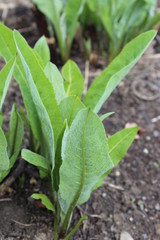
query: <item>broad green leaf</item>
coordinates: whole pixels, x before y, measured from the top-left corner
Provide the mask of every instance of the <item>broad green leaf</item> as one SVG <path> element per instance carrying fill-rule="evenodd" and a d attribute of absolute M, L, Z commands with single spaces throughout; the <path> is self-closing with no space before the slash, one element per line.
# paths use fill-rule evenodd
<path fill-rule="evenodd" d="M 66 41 L 65 21 L 64 20 L 62 24 L 61 14 L 62 6 L 62 2 L 58 0 L 48 0 L 47 3 L 43 0 L 33 0 L 33 1 L 37 6 L 38 8 L 52 24 L 56 33 L 59 45 L 60 51 L 61 51 L 62 59 L 64 60 L 66 52 L 66 45 L 65 41 Z"/>
<path fill-rule="evenodd" d="M 25 149 L 23 149 L 22 152 L 22 158 L 29 163 L 33 165 L 46 172 L 48 172 L 50 168 L 48 160 L 42 156 L 35 153 L 29 150 Z"/>
<path fill-rule="evenodd" d="M 51 82 L 54 89 L 55 94 L 58 105 L 65 96 L 64 83 L 64 81 L 59 71 L 56 66 L 57 65 L 55 65 L 50 62 L 46 65 L 46 66 L 44 70 L 45 73 L 47 77 L 50 81 Z"/>
<path fill-rule="evenodd" d="M 68 60 L 66 64 L 63 66 L 62 70 L 62 74 L 65 80 L 65 88 L 66 94 L 67 96 L 74 95 L 78 96 L 80 99 L 82 94 L 84 86 L 84 79 L 78 67 L 73 61 L 69 60 Z"/>
<path fill-rule="evenodd" d="M 1 127 L 0 128 L 0 172 L 4 170 L 8 170 L 9 168 L 9 158 L 7 152 L 7 143 L 6 138 L 3 131 Z"/>
<path fill-rule="evenodd" d="M 10 170 L 5 170 L 7 171 L 0 171 L 0 184 L 4 179 L 5 177 L 9 174 Z"/>
<path fill-rule="evenodd" d="M 45 64 L 42 59 L 38 52 L 34 49 L 32 49 L 33 52 L 35 56 L 37 61 L 41 67 L 43 70 L 45 66 Z"/>
<path fill-rule="evenodd" d="M 9 61 L 1 71 L 0 74 L 0 110 L 1 112 L 2 106 L 4 101 L 10 84 L 12 77 L 15 64 L 15 57 Z"/>
<path fill-rule="evenodd" d="M 86 106 L 91 108 L 94 112 L 98 112 L 103 104 L 107 99 L 115 88 L 123 78 L 130 70 L 136 63 L 140 58 L 151 42 L 155 36 L 157 32 L 153 30 L 143 33 L 126 45 L 120 54 L 113 61 L 97 78 L 92 84 L 89 89 L 85 97 L 84 98 L 84 103 Z"/>
<path fill-rule="evenodd" d="M 65 133 L 63 138 L 62 147 L 62 164 L 60 170 L 60 176 L 59 197 L 60 203 L 62 208 L 65 213 L 73 208 L 78 204 L 81 204 L 88 200 L 93 187 L 102 175 L 107 171 L 113 167 L 113 164 L 108 153 L 108 149 L 105 131 L 103 126 L 98 116 L 89 109 L 83 109 L 78 113 L 71 126 Z"/>
<path fill-rule="evenodd" d="M 46 65 L 50 60 L 50 51 L 45 37 L 43 35 L 36 43 L 34 47 L 34 48 L 41 57 L 45 66 L 46 66 Z"/>
<path fill-rule="evenodd" d="M 49 199 L 45 194 L 43 194 L 33 193 L 31 197 L 37 200 L 41 200 L 43 205 L 49 210 L 53 212 L 55 212 L 55 209 L 52 203 Z"/>
<path fill-rule="evenodd" d="M 109 153 L 112 160 L 114 166 L 113 167 L 117 166 L 120 161 L 124 156 L 128 149 L 132 143 L 137 133 L 138 128 L 136 127 L 132 128 L 127 128 L 120 131 L 115 134 L 108 139 Z M 109 174 L 112 169 L 108 170 L 103 176 L 101 176 L 99 180 L 92 189 L 93 190 L 94 190 L 101 186 L 103 182 L 105 177 Z"/>
<path fill-rule="evenodd" d="M 63 125 L 60 116 L 59 109 L 57 104 L 53 87 L 51 83 L 46 76 L 42 69 L 38 63 L 36 58 L 32 50 L 28 45 L 24 38 L 16 31 L 14 31 L 14 37 L 17 49 L 24 67 L 28 83 L 34 103 L 36 107 L 42 127 L 46 142 L 48 147 L 49 157 L 52 163 L 52 167 L 54 168 L 54 162 L 56 145 L 58 137 L 62 129 Z"/>
<path fill-rule="evenodd" d="M 11 160 L 12 158 L 13 163 L 13 165 L 15 161 L 18 156 L 19 152 L 21 148 L 24 134 L 24 131 L 22 121 L 20 116 L 17 110 L 15 103 L 12 108 L 12 110 L 9 127 L 8 136 L 8 155 Z"/>
<path fill-rule="evenodd" d="M 67 120 L 68 125 L 69 127 L 76 116 L 78 112 L 84 108 L 86 107 L 83 104 L 77 96 L 70 96 L 65 98 L 60 102 L 59 107 L 61 115 L 63 121 Z"/>
<path fill-rule="evenodd" d="M 47 0 L 47 2 L 46 2 L 43 0 L 33 0 L 33 3 L 36 4 L 39 10 L 53 23 L 51 24 L 57 24 L 57 16 L 59 16 L 62 8 L 62 4 L 61 1 L 57 0 Z"/>
<path fill-rule="evenodd" d="M 17 57 L 16 65 L 14 70 L 14 74 L 13 74 L 18 83 L 19 83 L 25 106 L 26 106 L 28 117 L 29 118 L 32 130 L 36 139 L 38 139 L 42 142 L 43 142 L 43 138 L 40 121 L 37 112 L 35 105 L 32 98 L 28 84 L 26 78 L 22 63 L 19 57 Z M 13 58 L 16 54 L 17 50 L 14 42 L 13 35 L 12 31 L 8 28 L 6 27 L 2 24 L 0 24 L 0 54 L 5 60 L 7 62 Z"/>
<path fill-rule="evenodd" d="M 118 132 L 112 136 L 108 138 L 109 153 L 112 160 L 114 164 L 114 166 L 117 166 L 119 162 L 124 156 L 134 139 L 137 133 L 138 129 L 138 127 L 135 127 L 131 128 L 126 128 Z"/>
<path fill-rule="evenodd" d="M 100 116 L 101 121 L 105 120 L 105 119 L 114 114 L 114 112 L 111 112 L 104 114 Z"/>

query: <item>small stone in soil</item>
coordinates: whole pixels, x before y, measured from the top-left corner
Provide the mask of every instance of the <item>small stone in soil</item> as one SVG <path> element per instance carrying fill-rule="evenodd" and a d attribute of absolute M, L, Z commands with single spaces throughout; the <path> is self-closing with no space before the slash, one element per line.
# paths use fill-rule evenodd
<path fill-rule="evenodd" d="M 156 130 L 153 131 L 153 135 L 156 139 L 159 135 L 159 132 Z"/>
<path fill-rule="evenodd" d="M 120 171 L 117 170 L 115 173 L 115 174 L 118 178 L 120 175 Z"/>
<path fill-rule="evenodd" d="M 104 198 L 108 195 L 105 193 L 106 192 L 102 193 L 102 197 Z"/>
<path fill-rule="evenodd" d="M 150 136 L 146 136 L 146 140 L 149 141 L 151 140 L 151 137 Z"/>
<path fill-rule="evenodd" d="M 130 222 L 133 222 L 133 217 L 131 217 L 129 218 Z"/>
<path fill-rule="evenodd" d="M 144 240 L 148 239 L 147 238 L 147 234 L 145 233 L 142 235 Z"/>
<path fill-rule="evenodd" d="M 134 240 L 131 235 L 127 232 L 126 231 L 122 231 L 120 236 L 120 240 Z"/>
<path fill-rule="evenodd" d="M 147 148 L 144 148 L 143 152 L 147 155 L 149 152 Z"/>
<path fill-rule="evenodd" d="M 142 196 L 142 200 L 145 201 L 147 200 L 146 196 Z"/>
<path fill-rule="evenodd" d="M 160 204 L 158 202 L 155 206 L 155 209 L 158 211 L 160 211 Z"/>

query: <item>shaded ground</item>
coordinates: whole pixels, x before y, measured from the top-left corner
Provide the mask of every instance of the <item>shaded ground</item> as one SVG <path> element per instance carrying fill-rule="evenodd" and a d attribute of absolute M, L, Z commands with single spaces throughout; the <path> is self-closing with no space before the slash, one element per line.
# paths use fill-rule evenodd
<path fill-rule="evenodd" d="M 112 134 L 118 130 L 122 129 L 129 122 L 133 122 L 139 125 L 141 129 L 140 139 L 135 141 L 125 157 L 120 164 L 105 180 L 103 186 L 93 193 L 89 201 L 75 211 L 75 217 L 74 222 L 82 214 L 87 214 L 89 217 L 77 233 L 73 239 L 77 240 L 80 239 L 89 240 L 93 239 L 100 240 L 119 240 L 121 231 L 125 230 L 131 234 L 134 240 L 156 240 L 160 239 L 160 119 L 156 117 L 160 116 L 160 99 L 157 94 L 160 94 L 160 60 L 152 46 L 132 71 L 114 92 L 107 103 L 104 104 L 101 113 L 112 111 L 116 113 L 108 119 L 104 121 L 104 123 L 107 134 Z M 32 193 L 41 189 L 42 193 L 46 191 L 45 186 L 41 184 L 36 170 L 30 166 L 26 166 L 24 175 L 14 183 L 8 194 L 0 199 L 0 239 L 45 239 L 52 239 L 52 225 L 53 219 L 52 215 L 29 198 Z M 7 26 L 19 28 L 32 46 L 38 37 L 32 13 L 26 7 L 20 7 L 16 9 L 17 17 L 15 18 L 15 12 L 14 8 L 9 11 L 6 20 Z M 18 91 L 16 82 L 13 82 L 11 87 L 4 107 L 5 121 L 5 130 L 7 126 L 8 117 L 11 107 L 11 102 L 15 101 L 19 104 L 22 100 Z M 105 60 L 101 57 L 95 65 L 90 68 L 90 81 L 106 66 Z M 84 72 L 84 61 L 83 57 L 77 57 L 73 56 L 73 58 Z M 143 98 L 157 95 L 156 100 L 146 102 Z"/>

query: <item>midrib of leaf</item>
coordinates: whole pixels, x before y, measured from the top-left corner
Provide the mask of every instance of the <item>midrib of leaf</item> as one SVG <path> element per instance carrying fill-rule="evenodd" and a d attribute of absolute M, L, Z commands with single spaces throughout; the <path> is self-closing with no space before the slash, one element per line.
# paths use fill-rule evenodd
<path fill-rule="evenodd" d="M 68 96 L 71 88 L 72 81 L 71 70 L 71 64 L 69 64 L 69 79 L 70 79 L 67 91 L 66 95 L 67 94 Z"/>
<path fill-rule="evenodd" d="M 72 203 L 71 203 L 69 208 L 66 214 L 66 216 L 63 223 L 62 227 L 62 231 L 65 231 L 67 229 L 69 220 L 70 220 L 70 217 L 77 203 L 82 191 L 84 183 L 85 177 L 85 162 L 86 164 L 85 157 L 85 146 L 84 148 L 85 142 L 85 135 L 87 122 L 88 116 L 90 110 L 88 110 L 84 125 L 83 133 L 82 138 L 82 167 L 80 183 L 79 188 L 76 193 L 74 198 L 73 199 Z"/>
<path fill-rule="evenodd" d="M 128 138 L 128 137 L 134 130 L 134 129 L 126 135 L 125 134 L 125 138 L 124 136 L 120 141 L 117 142 L 115 146 L 111 149 L 109 149 L 109 153 L 110 155 L 112 151 L 122 142 L 123 142 L 124 139 Z"/>
<path fill-rule="evenodd" d="M 72 109 L 70 117 L 68 123 L 69 126 L 72 119 L 74 108 L 74 107 L 76 103 L 77 97 L 76 97 L 72 106 Z"/>

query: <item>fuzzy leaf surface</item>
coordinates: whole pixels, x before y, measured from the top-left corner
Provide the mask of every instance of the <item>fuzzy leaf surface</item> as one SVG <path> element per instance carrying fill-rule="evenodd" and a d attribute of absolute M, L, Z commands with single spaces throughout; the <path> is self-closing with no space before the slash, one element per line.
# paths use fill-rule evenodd
<path fill-rule="evenodd" d="M 21 148 L 24 134 L 23 124 L 20 116 L 18 112 L 17 111 L 16 105 L 13 105 L 12 110 L 9 127 L 8 136 L 8 155 L 10 159 L 10 168 L 12 168 L 17 158 Z"/>
<path fill-rule="evenodd" d="M 67 96 L 74 95 L 78 96 L 80 99 L 82 94 L 84 86 L 84 79 L 81 72 L 80 71 L 77 65 L 73 61 L 69 60 L 68 60 L 66 64 L 63 66 L 62 70 L 62 74 L 65 80 L 65 88 L 66 94 Z"/>
<path fill-rule="evenodd" d="M 0 73 L 0 111 L 2 110 L 2 106 L 4 101 L 10 84 L 12 77 L 15 64 L 15 57 L 9 61 L 3 68 Z"/>
<path fill-rule="evenodd" d="M 56 99 L 58 104 L 62 101 L 61 100 L 65 98 L 65 96 L 64 81 L 58 69 L 55 64 L 54 64 L 50 62 L 46 65 L 46 66 L 44 70 L 45 73 L 47 77 L 50 81 L 51 82 L 54 89 L 55 95 L 56 95 Z"/>
<path fill-rule="evenodd" d="M 0 128 L 0 172 L 6 170 L 8 170 L 10 162 L 9 159 L 7 151 L 7 141 L 3 131 L 1 127 Z"/>
<path fill-rule="evenodd" d="M 22 158 L 29 163 L 37 167 L 46 172 L 50 171 L 49 170 L 49 164 L 47 159 L 42 156 L 31 151 L 26 149 L 23 149 L 22 152 Z"/>
<path fill-rule="evenodd" d="M 67 129 L 64 135 L 62 145 L 62 164 L 60 170 L 60 185 L 59 187 L 60 203 L 63 210 L 66 213 L 69 208 L 74 208 L 77 204 L 81 204 L 88 200 L 92 190 L 92 188 L 103 174 L 114 166 L 108 153 L 108 149 L 105 131 L 103 126 L 98 116 L 89 109 L 83 109 L 78 113 L 71 126 L 70 129 Z"/>
<path fill-rule="evenodd" d="M 117 166 L 119 162 L 124 156 L 132 143 L 137 133 L 138 129 L 138 127 L 134 127 L 132 128 L 126 128 L 116 133 L 112 136 L 108 138 L 109 153 L 114 164 L 114 166 Z"/>
<path fill-rule="evenodd" d="M 85 97 L 84 98 L 84 104 L 88 107 L 90 107 L 93 111 L 97 113 L 100 109 L 101 107 L 108 98 L 112 92 L 119 83 L 130 70 L 136 63 L 140 58 L 151 42 L 155 36 L 157 32 L 153 30 L 143 33 L 126 45 L 120 54 L 113 61 L 96 79 L 91 85 Z"/>
<path fill-rule="evenodd" d="M 45 67 L 46 65 L 50 60 L 50 51 L 45 37 L 43 35 L 36 43 L 34 47 L 34 48 L 38 54 L 39 54 L 43 61 Z"/>
<path fill-rule="evenodd" d="M 46 76 L 43 70 L 38 63 L 36 58 L 32 50 L 22 36 L 16 31 L 14 31 L 14 37 L 17 48 L 19 54 L 24 67 L 28 83 L 34 103 L 36 107 L 42 127 L 46 142 L 48 147 L 49 157 L 52 163 L 52 167 L 54 168 L 54 162 L 56 145 L 58 137 L 62 129 L 63 125 L 60 116 L 59 109 L 57 104 L 53 87 L 51 83 Z"/>
<path fill-rule="evenodd" d="M 25 106 L 26 106 L 28 117 L 29 118 L 32 130 L 36 139 L 40 140 L 42 143 L 43 138 L 42 133 L 40 121 L 38 116 L 37 111 L 32 98 L 25 74 L 22 63 L 19 57 L 17 57 L 16 65 L 13 74 L 18 83 L 19 83 Z M 6 62 L 10 61 L 16 54 L 17 50 L 15 45 L 12 31 L 8 28 L 2 24 L 0 24 L 0 55 L 4 58 Z"/>
<path fill-rule="evenodd" d="M 60 102 L 59 107 L 61 115 L 63 121 L 67 120 L 68 125 L 69 127 L 76 116 L 78 112 L 84 108 L 86 107 L 83 104 L 77 96 L 70 96 L 65 98 Z"/>

